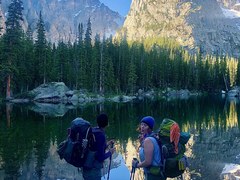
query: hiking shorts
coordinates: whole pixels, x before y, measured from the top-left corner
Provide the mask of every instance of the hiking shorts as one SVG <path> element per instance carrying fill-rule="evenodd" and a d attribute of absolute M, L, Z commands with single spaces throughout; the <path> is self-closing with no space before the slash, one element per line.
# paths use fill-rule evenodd
<path fill-rule="evenodd" d="M 166 178 L 160 175 L 154 175 L 150 173 L 146 173 L 145 176 L 145 180 L 166 180 Z"/>
<path fill-rule="evenodd" d="M 92 169 L 87 168 L 83 168 L 83 176 L 84 180 L 101 180 L 101 169 L 97 168 L 90 168 Z"/>

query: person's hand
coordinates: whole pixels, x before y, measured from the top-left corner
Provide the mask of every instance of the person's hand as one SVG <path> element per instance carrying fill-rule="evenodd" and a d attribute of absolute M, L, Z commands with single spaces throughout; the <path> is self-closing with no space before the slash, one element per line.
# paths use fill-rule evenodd
<path fill-rule="evenodd" d="M 139 161 L 135 158 L 133 158 L 132 163 L 132 167 L 134 168 L 138 168 Z"/>
<path fill-rule="evenodd" d="M 109 149 L 109 150 L 111 153 L 112 155 L 116 150 L 116 148 L 114 147 L 112 148 Z"/>
<path fill-rule="evenodd" d="M 113 147 L 113 146 L 115 142 L 114 140 L 111 140 L 107 142 L 107 146 Z"/>

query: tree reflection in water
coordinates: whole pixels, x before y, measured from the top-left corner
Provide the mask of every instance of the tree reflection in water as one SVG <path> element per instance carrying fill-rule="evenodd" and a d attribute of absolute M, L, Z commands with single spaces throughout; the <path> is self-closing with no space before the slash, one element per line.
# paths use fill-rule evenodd
<path fill-rule="evenodd" d="M 226 101 L 224 99 L 213 97 L 207 97 L 205 98 L 194 98 L 187 100 L 180 100 L 166 101 L 162 100 L 151 101 L 145 100 L 140 102 L 122 103 L 105 103 L 100 105 L 92 104 L 81 106 L 75 106 L 66 109 L 62 106 L 60 115 L 63 111 L 65 113 L 60 116 L 56 111 L 57 117 L 51 116 L 45 112 L 43 117 L 40 112 L 35 112 L 31 105 L 1 105 L 0 132 L 0 179 L 79 179 L 82 175 L 76 168 L 71 166 L 64 161 L 60 160 L 56 152 L 56 148 L 59 143 L 66 138 L 67 133 L 67 129 L 71 121 L 77 117 L 81 117 L 90 121 L 93 126 L 96 125 L 95 120 L 97 113 L 104 111 L 109 115 L 110 125 L 107 129 L 108 139 L 115 138 L 118 155 L 116 154 L 112 164 L 112 173 L 110 177 L 116 178 L 130 175 L 132 158 L 137 157 L 137 153 L 139 145 L 137 138 L 138 135 L 136 130 L 140 120 L 143 116 L 148 115 L 155 117 L 156 121 L 155 131 L 159 126 L 163 118 L 167 117 L 176 120 L 183 131 L 189 131 L 192 135 L 187 147 L 186 153 L 190 160 L 190 170 L 184 175 L 185 179 L 219 179 L 222 171 L 226 164 L 234 163 L 240 147 L 239 116 L 239 105 L 237 101 Z M 136 170 L 135 179 L 143 179 L 143 174 L 141 170 Z M 37 107 L 38 110 L 43 108 Z"/>

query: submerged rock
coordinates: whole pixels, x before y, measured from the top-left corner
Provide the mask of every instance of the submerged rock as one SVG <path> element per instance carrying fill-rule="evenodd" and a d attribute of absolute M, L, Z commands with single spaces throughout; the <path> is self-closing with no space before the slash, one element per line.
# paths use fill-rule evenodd
<path fill-rule="evenodd" d="M 35 102 L 33 106 L 30 107 L 31 110 L 40 114 L 44 116 L 59 117 L 63 117 L 66 113 L 68 110 L 67 106 L 65 106 L 65 105 L 61 103 L 57 104 L 43 103 L 39 103 Z"/>

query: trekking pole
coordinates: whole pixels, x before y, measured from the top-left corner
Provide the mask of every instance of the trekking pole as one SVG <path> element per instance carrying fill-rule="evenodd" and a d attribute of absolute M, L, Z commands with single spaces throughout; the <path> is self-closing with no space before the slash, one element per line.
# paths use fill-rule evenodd
<path fill-rule="evenodd" d="M 109 164 L 108 173 L 107 180 L 109 180 L 110 173 L 111 165 L 112 157 L 112 153 L 110 156 L 110 160 Z M 113 148 L 114 143 L 111 143 L 111 148 Z"/>
<path fill-rule="evenodd" d="M 112 158 L 112 154 L 110 157 L 109 167 L 108 168 L 108 173 L 107 180 L 109 180 L 110 171 Z"/>
<path fill-rule="evenodd" d="M 134 180 L 135 173 L 136 169 L 136 167 L 131 167 L 133 168 L 132 179 L 133 180 Z M 140 162 L 136 159 L 138 158 L 133 158 L 134 161 L 137 161 L 138 164 Z"/>
<path fill-rule="evenodd" d="M 134 168 L 133 175 L 133 176 L 132 180 L 134 180 L 135 172 L 136 168 Z"/>
<path fill-rule="evenodd" d="M 180 178 L 181 176 L 181 180 L 183 180 L 183 175 L 181 174 Z"/>
<path fill-rule="evenodd" d="M 130 180 L 133 180 L 134 179 L 134 175 L 133 175 L 134 171 L 134 167 L 132 167 L 130 176 Z M 132 178 L 133 176 L 133 179 Z"/>

